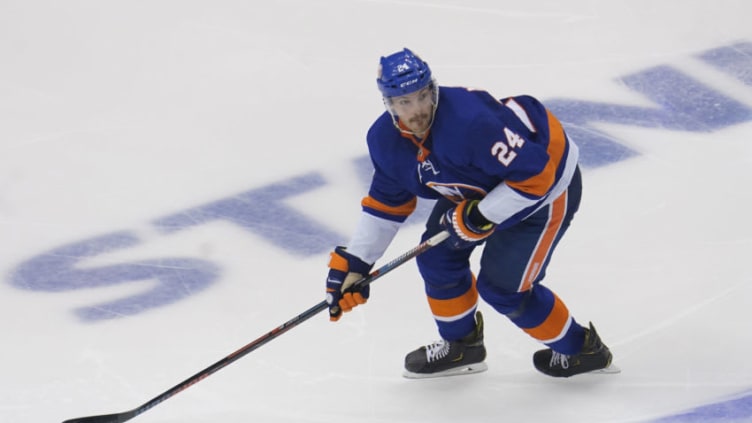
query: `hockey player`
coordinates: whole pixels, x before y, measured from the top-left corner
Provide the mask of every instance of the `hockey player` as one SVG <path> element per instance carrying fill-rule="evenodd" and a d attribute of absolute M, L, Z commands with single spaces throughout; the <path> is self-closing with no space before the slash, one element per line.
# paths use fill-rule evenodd
<path fill-rule="evenodd" d="M 405 377 L 417 378 L 479 372 L 486 369 L 482 314 L 477 309 L 479 297 L 528 334 L 548 347 L 533 354 L 534 368 L 550 376 L 565 377 L 608 368 L 613 357 L 592 326 L 578 325 L 561 299 L 541 283 L 555 247 L 565 233 L 580 203 L 581 185 L 577 146 L 568 138 L 556 117 L 532 96 L 519 96 L 498 100 L 485 91 L 438 86 L 427 63 L 408 49 L 381 58 L 377 81 L 386 109 L 367 132 L 367 144 L 375 170 L 367 196 L 362 201 L 362 215 L 348 245 L 336 247 L 331 256 L 326 286 L 330 320 L 337 321 L 341 315 L 369 299 L 369 286 L 357 290 L 353 283 L 370 272 L 374 262 L 382 256 L 401 225 L 416 207 L 416 197 L 437 199 L 422 236 L 423 241 L 445 229 L 450 238 L 417 257 L 417 263 L 441 340 L 410 352 L 405 359 Z M 484 244 L 477 278 L 470 269 L 469 256 L 479 245 Z"/>

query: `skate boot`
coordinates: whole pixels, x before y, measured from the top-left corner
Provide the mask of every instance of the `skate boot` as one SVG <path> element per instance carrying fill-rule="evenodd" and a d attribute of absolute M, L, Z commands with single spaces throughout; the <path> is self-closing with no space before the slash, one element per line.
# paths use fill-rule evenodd
<path fill-rule="evenodd" d="M 481 372 L 487 370 L 487 365 L 483 362 L 486 356 L 486 352 L 483 341 L 483 319 L 479 310 L 476 314 L 476 327 L 472 332 L 460 340 L 456 341 L 439 340 L 427 346 L 423 346 L 409 353 L 405 359 L 405 369 L 403 376 L 407 378 L 427 378 L 448 376 Z"/>
<path fill-rule="evenodd" d="M 579 353 L 572 355 L 567 355 L 556 352 L 551 349 L 540 350 L 535 353 L 533 357 L 534 366 L 541 372 L 547 375 L 555 377 L 568 377 L 588 372 L 607 373 L 617 373 L 621 370 L 611 364 L 612 359 L 612 355 L 609 349 L 601 340 L 591 322 L 589 328 L 585 328 L 585 339 L 583 347 Z"/>

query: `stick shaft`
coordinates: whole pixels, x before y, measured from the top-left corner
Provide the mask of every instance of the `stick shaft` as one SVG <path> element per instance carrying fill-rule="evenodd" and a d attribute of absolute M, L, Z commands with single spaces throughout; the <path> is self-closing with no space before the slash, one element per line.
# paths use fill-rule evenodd
<path fill-rule="evenodd" d="M 241 358 L 322 311 L 328 308 L 326 301 L 322 301 L 227 356 L 188 378 L 133 410 L 121 413 L 76 418 L 67 420 L 62 423 L 122 423 L 135 417 L 145 412 Z M 355 283 L 357 285 L 367 285 L 432 247 L 444 241 L 448 236 L 447 231 L 442 231 L 372 272 L 367 276 Z"/>

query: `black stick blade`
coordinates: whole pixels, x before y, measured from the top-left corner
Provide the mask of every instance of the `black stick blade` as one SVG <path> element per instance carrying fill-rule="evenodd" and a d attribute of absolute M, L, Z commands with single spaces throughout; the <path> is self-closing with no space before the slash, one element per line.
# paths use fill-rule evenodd
<path fill-rule="evenodd" d="M 111 414 L 92 416 L 75 418 L 63 421 L 63 423 L 122 423 L 135 417 L 136 413 L 132 411 L 127 412 Z"/>

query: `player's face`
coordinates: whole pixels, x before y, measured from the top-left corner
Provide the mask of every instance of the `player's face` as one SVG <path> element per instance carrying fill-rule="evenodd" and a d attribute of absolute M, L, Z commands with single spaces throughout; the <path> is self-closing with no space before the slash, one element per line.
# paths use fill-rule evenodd
<path fill-rule="evenodd" d="M 429 128 L 432 122 L 433 117 L 434 99 L 434 93 L 430 85 L 416 92 L 402 96 L 390 98 L 390 103 L 394 114 L 398 116 L 402 124 L 406 126 L 409 130 L 419 135 L 424 134 Z"/>

